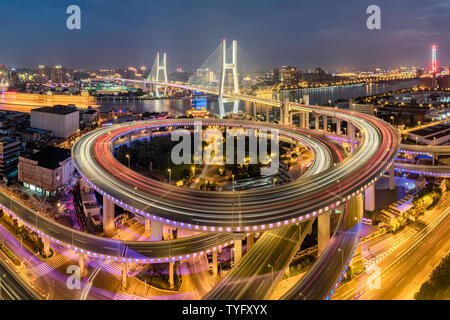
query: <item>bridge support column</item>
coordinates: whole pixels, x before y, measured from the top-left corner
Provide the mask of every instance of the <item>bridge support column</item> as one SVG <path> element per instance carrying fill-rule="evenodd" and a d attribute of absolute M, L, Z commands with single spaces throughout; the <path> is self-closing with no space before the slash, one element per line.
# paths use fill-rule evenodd
<path fill-rule="evenodd" d="M 328 211 L 318 216 L 318 251 L 319 257 L 326 247 L 330 239 L 330 211 Z"/>
<path fill-rule="evenodd" d="M 151 223 L 150 219 L 145 219 L 145 230 L 144 228 L 145 233 L 147 233 L 151 232 Z"/>
<path fill-rule="evenodd" d="M 323 129 L 324 133 L 327 133 L 328 131 L 328 118 L 325 114 L 323 117 Z"/>
<path fill-rule="evenodd" d="M 125 289 L 127 288 L 127 284 L 128 270 L 128 263 L 126 262 L 122 264 L 122 288 Z"/>
<path fill-rule="evenodd" d="M 266 112 L 266 122 L 269 123 L 270 121 L 270 108 L 268 105 Z"/>
<path fill-rule="evenodd" d="M 173 261 L 170 261 L 169 264 L 169 284 L 171 289 L 174 288 L 174 265 Z"/>
<path fill-rule="evenodd" d="M 127 134 L 127 144 L 129 148 L 131 146 L 132 138 L 132 134 L 131 132 Z"/>
<path fill-rule="evenodd" d="M 114 231 L 114 207 L 115 205 L 113 201 L 109 199 L 105 196 L 103 196 L 103 228 L 106 234 L 111 232 Z"/>
<path fill-rule="evenodd" d="M 351 152 L 352 154 L 355 150 L 355 127 L 351 124 L 349 124 L 350 128 L 349 131 L 351 148 Z"/>
<path fill-rule="evenodd" d="M 302 99 L 302 103 L 306 105 L 309 105 L 310 103 L 310 96 L 308 95 L 303 95 Z"/>
<path fill-rule="evenodd" d="M 79 253 L 79 261 L 80 275 L 84 275 L 83 274 L 85 270 L 85 257 L 84 253 Z"/>
<path fill-rule="evenodd" d="M 337 118 L 336 119 L 336 133 L 337 135 L 341 135 L 341 120 Z"/>
<path fill-rule="evenodd" d="M 370 187 L 365 190 L 364 198 L 365 202 L 365 210 L 370 211 L 375 211 L 375 187 L 373 183 Z"/>
<path fill-rule="evenodd" d="M 292 112 L 289 116 L 289 125 L 293 125 L 293 115 Z"/>
<path fill-rule="evenodd" d="M 389 169 L 389 190 L 393 191 L 394 189 L 395 191 L 395 178 L 394 169 L 394 165 L 393 163 Z"/>
<path fill-rule="evenodd" d="M 242 257 L 242 240 L 240 239 L 235 239 L 234 242 L 234 265 L 236 266 L 239 262 Z"/>
<path fill-rule="evenodd" d="M 163 224 L 159 222 L 155 221 L 152 221 L 151 224 L 151 241 L 158 241 L 162 240 L 163 236 Z"/>
<path fill-rule="evenodd" d="M 254 234 L 251 234 L 247 236 L 247 252 L 253 247 L 254 243 L 254 236 L 255 238 Z"/>
<path fill-rule="evenodd" d="M 257 117 L 256 104 L 253 104 L 253 115 L 254 121 L 257 121 Z"/>
<path fill-rule="evenodd" d="M 152 130 L 150 129 L 148 129 L 148 140 L 150 141 L 152 137 Z"/>
<path fill-rule="evenodd" d="M 213 251 L 212 258 L 213 272 L 213 276 L 216 277 L 218 276 L 218 254 L 217 250 L 215 251 Z"/>
<path fill-rule="evenodd" d="M 319 115 L 316 114 L 315 117 L 315 130 L 319 130 Z"/>
<path fill-rule="evenodd" d="M 50 254 L 50 244 L 49 240 L 43 237 L 42 238 L 44 246 L 43 249 L 43 253 L 45 256 L 49 256 Z"/>

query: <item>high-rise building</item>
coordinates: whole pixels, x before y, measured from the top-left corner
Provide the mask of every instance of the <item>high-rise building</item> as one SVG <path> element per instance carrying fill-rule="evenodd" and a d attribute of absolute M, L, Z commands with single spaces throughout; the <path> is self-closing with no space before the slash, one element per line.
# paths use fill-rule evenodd
<path fill-rule="evenodd" d="M 19 153 L 20 155 L 21 142 L 17 140 L 10 138 L 6 137 L 2 137 L 0 140 L 0 176 L 4 179 L 9 179 L 17 174 L 18 163 Z"/>
<path fill-rule="evenodd" d="M 295 82 L 297 79 L 296 67 L 290 66 L 282 66 L 281 69 L 281 76 L 280 81 L 286 83 Z"/>
<path fill-rule="evenodd" d="M 276 69 L 273 69 L 272 76 L 273 80 L 276 81 L 280 81 L 280 70 L 278 68 L 274 68 Z"/>

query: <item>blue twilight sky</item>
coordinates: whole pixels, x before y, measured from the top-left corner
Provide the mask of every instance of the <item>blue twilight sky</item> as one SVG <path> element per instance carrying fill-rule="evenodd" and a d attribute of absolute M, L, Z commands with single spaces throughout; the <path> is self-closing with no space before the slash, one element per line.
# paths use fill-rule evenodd
<path fill-rule="evenodd" d="M 213 0 L 13 0 L 0 0 L 0 63 L 10 66 L 35 66 L 39 64 L 58 65 L 78 68 L 117 67 L 133 65 L 151 65 L 156 51 L 167 51 L 169 69 L 180 67 L 190 69 L 200 66 L 223 38 L 236 39 L 255 65 L 261 69 L 268 69 L 285 64 L 295 65 L 302 70 L 319 66 L 331 69 L 340 68 L 360 68 L 419 65 L 428 67 L 430 56 L 430 45 L 435 42 L 439 47 L 438 55 L 439 65 L 450 66 L 450 0 Z M 382 30 L 369 31 L 366 26 L 366 8 L 374 3 L 381 7 Z M 81 30 L 69 31 L 66 27 L 66 7 L 75 3 L 81 7 Z"/>

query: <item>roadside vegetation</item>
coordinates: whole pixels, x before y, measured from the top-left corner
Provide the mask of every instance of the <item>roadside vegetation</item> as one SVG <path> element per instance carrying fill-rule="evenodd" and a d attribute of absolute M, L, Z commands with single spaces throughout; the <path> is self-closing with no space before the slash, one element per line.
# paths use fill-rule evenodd
<path fill-rule="evenodd" d="M 418 292 L 414 295 L 415 300 L 446 300 L 450 299 L 450 253 L 448 253 L 433 270 L 428 280 L 422 284 Z"/>

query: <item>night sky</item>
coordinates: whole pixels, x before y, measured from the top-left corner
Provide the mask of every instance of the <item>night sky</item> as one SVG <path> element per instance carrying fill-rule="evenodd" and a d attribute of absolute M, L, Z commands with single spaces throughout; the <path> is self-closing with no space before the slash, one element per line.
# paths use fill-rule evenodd
<path fill-rule="evenodd" d="M 169 70 L 181 67 L 189 70 L 199 66 L 217 46 L 222 38 L 236 39 L 257 68 L 266 70 L 285 64 L 294 65 L 303 70 L 319 66 L 329 69 L 343 68 L 356 69 L 366 69 L 374 67 L 429 65 L 431 43 L 439 46 L 438 57 L 439 65 L 450 66 L 450 0 L 293 0 L 289 1 L 279 0 L 163 0 L 53 0 L 0 0 L 0 63 L 10 66 L 62 65 L 77 68 L 123 67 L 133 65 L 151 65 L 156 51 L 167 51 Z M 381 7 L 382 29 L 373 31 L 366 29 L 366 7 L 375 3 Z M 75 3 L 81 7 L 81 30 L 69 31 L 66 27 L 66 7 Z"/>

